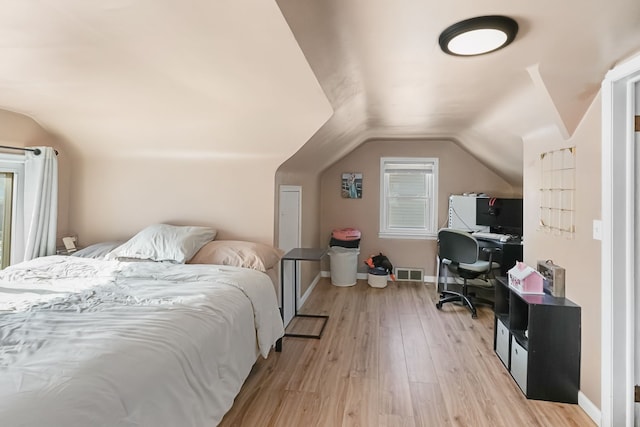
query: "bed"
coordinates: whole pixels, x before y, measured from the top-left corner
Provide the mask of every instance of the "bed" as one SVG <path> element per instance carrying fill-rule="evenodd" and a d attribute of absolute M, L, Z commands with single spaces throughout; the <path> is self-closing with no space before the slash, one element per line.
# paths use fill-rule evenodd
<path fill-rule="evenodd" d="M 266 273 L 267 267 L 256 268 L 245 262 L 239 267 L 228 256 L 215 259 L 220 250 L 204 254 L 208 248 L 230 246 L 207 237 L 189 246 L 181 261 L 140 257 L 122 250 L 132 239 L 101 256 L 48 256 L 12 266 L 0 272 L 0 425 L 5 426 L 215 426 L 229 409 L 258 356 L 267 357 L 275 343 L 284 333 L 273 282 Z M 174 242 L 164 242 L 161 249 L 173 248 Z"/>

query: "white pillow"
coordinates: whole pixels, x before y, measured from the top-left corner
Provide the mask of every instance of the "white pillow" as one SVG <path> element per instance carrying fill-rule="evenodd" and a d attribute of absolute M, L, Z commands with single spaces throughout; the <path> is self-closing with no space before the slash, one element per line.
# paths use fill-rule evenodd
<path fill-rule="evenodd" d="M 184 263 L 191 258 L 203 246 L 214 239 L 217 231 L 209 227 L 189 226 L 177 226 L 165 224 L 154 224 L 142 230 L 129 240 L 109 253 L 105 258 L 109 260 L 125 258 L 143 259 L 157 261 L 170 261 L 178 263 Z"/>

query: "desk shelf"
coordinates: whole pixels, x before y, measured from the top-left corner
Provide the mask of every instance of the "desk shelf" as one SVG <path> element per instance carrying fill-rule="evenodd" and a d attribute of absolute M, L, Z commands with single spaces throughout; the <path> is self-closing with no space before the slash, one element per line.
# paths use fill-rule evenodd
<path fill-rule="evenodd" d="M 521 294 L 508 286 L 507 279 L 501 276 L 497 281 L 495 292 L 494 349 L 527 398 L 568 403 L 577 403 L 580 380 L 581 315 L 581 308 L 569 300 L 548 295 L 533 295 Z"/>
<path fill-rule="evenodd" d="M 506 242 L 501 242 L 497 240 L 489 239 L 480 237 L 476 237 L 480 247 L 483 248 L 496 248 L 500 250 L 493 255 L 493 260 L 500 264 L 500 276 L 506 276 L 509 269 L 516 265 L 516 261 L 523 261 L 523 248 L 522 243 L 519 239 Z"/>

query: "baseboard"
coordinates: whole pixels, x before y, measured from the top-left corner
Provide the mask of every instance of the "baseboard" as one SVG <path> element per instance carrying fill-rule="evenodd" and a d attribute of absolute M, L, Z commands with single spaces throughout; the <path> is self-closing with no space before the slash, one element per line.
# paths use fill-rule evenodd
<path fill-rule="evenodd" d="M 601 425 L 601 412 L 599 408 L 594 404 L 579 390 L 578 397 L 578 404 L 595 423 L 599 426 Z"/>
<path fill-rule="evenodd" d="M 424 276 L 423 281 L 426 283 L 435 283 L 437 277 L 433 276 Z M 368 279 L 368 274 L 366 273 L 357 273 L 357 279 L 366 280 Z M 329 277 L 331 276 L 330 271 L 321 271 L 319 275 L 321 277 Z M 453 277 L 449 277 L 448 280 L 449 283 L 457 283 Z M 440 279 L 442 280 L 442 276 Z"/>
<path fill-rule="evenodd" d="M 424 278 L 424 282 L 426 283 L 435 284 L 436 282 L 436 276 L 425 276 Z M 447 278 L 447 282 L 450 283 L 454 283 L 452 284 L 458 283 L 455 277 L 451 276 Z M 443 276 L 440 276 L 439 279 L 442 284 L 443 282 Z"/>
<path fill-rule="evenodd" d="M 368 274 L 366 273 L 357 273 L 357 274 L 356 278 L 362 280 L 367 280 L 368 278 Z M 320 277 L 329 277 L 331 276 L 330 271 L 321 271 L 320 273 Z"/>
<path fill-rule="evenodd" d="M 304 303 L 311 294 L 311 293 L 319 281 L 321 276 L 322 271 L 320 274 L 316 275 L 316 276 L 304 294 L 300 299 L 298 303 L 298 307 L 302 307 Z"/>

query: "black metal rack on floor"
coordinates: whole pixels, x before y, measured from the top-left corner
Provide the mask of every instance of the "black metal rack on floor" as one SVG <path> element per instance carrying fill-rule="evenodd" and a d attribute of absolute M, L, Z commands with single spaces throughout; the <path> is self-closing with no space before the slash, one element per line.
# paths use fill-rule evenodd
<path fill-rule="evenodd" d="M 294 299 L 294 318 L 297 317 L 324 319 L 320 330 L 318 334 L 309 334 L 285 333 L 285 337 L 311 338 L 320 339 L 327 323 L 329 315 L 303 314 L 298 313 L 297 299 L 298 277 L 298 263 L 301 261 L 312 261 L 319 262 L 327 253 L 327 249 L 321 248 L 294 248 L 288 252 L 281 258 L 280 267 L 281 272 L 280 277 L 281 293 L 280 291 L 281 307 L 281 312 L 284 320 L 284 268 L 285 262 L 289 261 L 293 262 L 293 277 Z"/>

